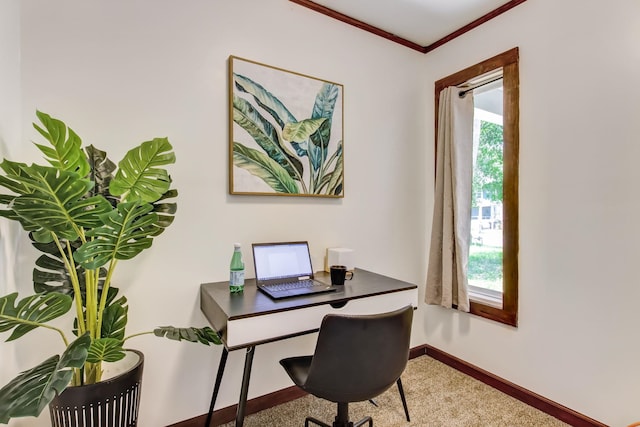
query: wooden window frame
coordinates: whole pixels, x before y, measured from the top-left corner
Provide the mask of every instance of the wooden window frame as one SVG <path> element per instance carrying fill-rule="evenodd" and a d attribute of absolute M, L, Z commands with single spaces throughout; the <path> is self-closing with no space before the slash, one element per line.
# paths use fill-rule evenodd
<path fill-rule="evenodd" d="M 440 92 L 446 87 L 461 85 L 471 79 L 497 69 L 503 68 L 503 138 L 504 144 L 503 153 L 503 186 L 503 294 L 502 309 L 472 300 L 470 302 L 470 313 L 499 322 L 516 327 L 518 322 L 518 253 L 519 247 L 518 226 L 519 134 L 519 49 L 516 47 L 444 78 L 435 82 L 435 121 L 436 149 L 437 151 L 438 113 Z"/>

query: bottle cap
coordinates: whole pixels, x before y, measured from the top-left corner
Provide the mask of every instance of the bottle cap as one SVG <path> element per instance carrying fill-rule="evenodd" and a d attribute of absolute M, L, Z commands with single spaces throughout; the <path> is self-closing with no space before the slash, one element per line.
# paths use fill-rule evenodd
<path fill-rule="evenodd" d="M 241 248 L 241 244 L 239 243 L 234 243 L 234 248 L 239 249 L 237 248 Z"/>

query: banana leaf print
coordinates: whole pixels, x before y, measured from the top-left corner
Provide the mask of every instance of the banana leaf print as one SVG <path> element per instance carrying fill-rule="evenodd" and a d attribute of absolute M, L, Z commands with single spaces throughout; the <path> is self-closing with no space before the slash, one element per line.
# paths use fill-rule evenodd
<path fill-rule="evenodd" d="M 231 56 L 230 63 L 230 194 L 294 195 L 307 196 L 344 197 L 344 177 L 342 127 L 342 95 L 343 89 L 341 85 L 320 80 Z"/>

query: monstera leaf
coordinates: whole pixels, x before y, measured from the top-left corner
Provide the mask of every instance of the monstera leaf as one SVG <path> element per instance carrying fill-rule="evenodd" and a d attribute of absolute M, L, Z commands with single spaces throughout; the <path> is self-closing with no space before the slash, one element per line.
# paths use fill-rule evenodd
<path fill-rule="evenodd" d="M 110 362 L 115 362 L 124 359 L 125 353 L 122 347 L 122 341 L 114 338 L 101 338 L 93 340 L 87 356 L 87 362 L 92 363 L 98 363 L 103 361 Z"/>
<path fill-rule="evenodd" d="M 217 344 L 221 344 L 221 341 L 217 333 L 209 327 L 199 328 L 177 328 L 172 326 L 158 327 L 154 330 L 154 334 L 159 337 L 165 337 L 174 340 L 180 341 L 185 340 L 191 342 L 199 342 L 208 346 L 210 343 Z"/>
<path fill-rule="evenodd" d="M 125 335 L 125 329 L 128 318 L 128 312 L 127 299 L 123 296 L 113 302 L 109 301 L 107 306 L 104 311 L 101 332 L 101 336 L 105 338 L 112 338 L 120 341 L 124 341 Z M 109 291 L 115 290 L 115 288 L 110 288 Z"/>
<path fill-rule="evenodd" d="M 74 296 L 74 290 L 70 275 L 57 245 L 53 242 L 45 243 L 36 242 L 31 233 L 30 236 L 33 246 L 43 253 L 36 261 L 36 265 L 33 270 L 33 284 L 35 293 L 50 292 L 59 292 Z M 79 282 L 80 292 L 84 294 L 86 289 L 85 282 L 84 268 L 79 265 L 75 265 L 76 275 Z M 79 240 L 72 242 L 66 241 L 60 242 L 64 251 L 69 251 L 73 254 L 83 243 Z M 99 281 L 98 285 L 100 290 L 104 282 L 106 275 L 106 269 L 100 268 L 98 275 Z"/>
<path fill-rule="evenodd" d="M 68 386 L 73 375 L 72 368 L 78 368 L 82 367 L 87 357 L 91 338 L 86 334 L 73 342 L 65 351 L 62 356 L 56 355 L 49 358 L 35 367 L 20 374 L 0 390 L 0 423 L 8 423 L 10 419 L 15 417 L 38 416 L 41 412 L 51 401 L 57 393 L 61 393 Z"/>
<path fill-rule="evenodd" d="M 162 233 L 167 227 L 173 223 L 177 209 L 177 204 L 173 202 L 166 203 L 164 200 L 177 197 L 178 191 L 172 189 L 163 194 L 161 198 L 156 202 L 153 203 L 153 212 L 158 213 L 158 220 L 154 225 L 154 229 L 150 235 L 154 237 Z"/>
<path fill-rule="evenodd" d="M 0 209 L 0 217 L 5 217 L 5 218 L 20 222 L 23 228 L 28 231 L 33 231 L 38 229 L 39 227 L 30 223 L 26 221 L 21 218 L 11 209 Z M 4 194 L 0 194 L 0 205 L 8 206 L 12 204 L 16 196 L 11 196 Z"/>
<path fill-rule="evenodd" d="M 113 209 L 103 196 L 85 198 L 86 194 L 93 185 L 89 180 L 82 178 L 74 172 L 60 171 L 52 167 L 34 165 L 21 167 L 28 177 L 11 175 L 12 179 L 20 179 L 25 186 L 32 190 L 32 193 L 19 196 L 14 199 L 12 208 L 17 215 L 42 229 L 45 233 L 34 233 L 34 239 L 43 242 L 51 241 L 50 235 L 46 240 L 48 233 L 55 233 L 58 237 L 73 241 L 78 238 L 80 228 L 91 228 L 102 224 L 98 216 Z"/>
<path fill-rule="evenodd" d="M 171 151 L 172 147 L 167 138 L 157 138 L 144 142 L 137 147 L 129 151 L 118 165 L 119 169 L 110 184 L 109 189 L 112 195 L 121 197 L 123 201 L 140 200 L 146 202 L 154 202 L 160 199 L 169 189 L 171 179 L 167 171 L 160 166 L 175 163 L 175 154 Z"/>
<path fill-rule="evenodd" d="M 36 266 L 33 271 L 33 276 L 34 290 L 37 292 L 52 292 L 56 291 L 73 296 L 74 290 L 69 274 L 66 269 L 63 261 L 58 257 L 47 254 L 42 254 L 36 261 Z M 84 278 L 80 271 L 81 267 L 77 265 L 76 269 L 79 273 L 78 277 L 84 282 Z"/>
<path fill-rule="evenodd" d="M 19 195 L 28 194 L 33 191 L 27 186 L 23 184 L 24 180 L 29 178 L 29 176 L 23 169 L 27 164 L 12 161 L 5 159 L 0 164 L 0 168 L 7 174 L 4 176 L 0 174 L 0 185 Z M 11 200 L 17 196 L 14 195 L 12 196 L 4 196 Z"/>
<path fill-rule="evenodd" d="M 0 332 L 6 332 L 13 329 L 12 333 L 6 341 L 14 340 L 21 337 L 28 332 L 46 323 L 63 315 L 69 311 L 72 305 L 72 298 L 67 295 L 58 293 L 42 294 L 38 294 L 27 297 L 21 300 L 16 304 L 18 292 L 0 297 Z"/>
<path fill-rule="evenodd" d="M 149 236 L 153 231 L 159 215 L 152 211 L 153 207 L 149 203 L 142 204 L 138 202 L 120 203 L 117 209 L 102 217 L 104 225 L 95 229 L 87 231 L 86 235 L 93 238 L 75 252 L 74 259 L 86 269 L 96 269 L 113 259 L 124 260 L 130 259 L 151 246 L 152 240 Z"/>
<path fill-rule="evenodd" d="M 51 147 L 40 144 L 34 144 L 40 149 L 51 166 L 59 170 L 74 172 L 84 178 L 89 172 L 90 166 L 81 147 L 81 140 L 75 132 L 69 128 L 61 121 L 51 117 L 45 113 L 38 111 L 35 113 L 42 123 L 44 128 L 34 123 L 33 125 L 36 130 L 51 143 Z"/>
<path fill-rule="evenodd" d="M 121 297 L 116 302 L 115 298 L 119 292 L 118 288 L 113 287 L 109 287 L 107 293 L 107 299 L 105 309 L 102 315 L 102 324 L 100 336 L 106 338 L 114 338 L 123 341 L 126 327 L 128 307 L 126 305 L 126 297 Z M 77 336 L 79 335 L 78 326 L 78 319 L 75 318 L 72 333 Z M 83 291 L 83 313 L 86 318 L 86 310 L 86 293 Z M 101 295 L 102 289 L 100 289 L 100 297 Z"/>
<path fill-rule="evenodd" d="M 21 218 L 12 208 L 13 202 L 19 195 L 28 194 L 32 192 L 27 186 L 23 184 L 23 180 L 30 178 L 22 168 L 27 165 L 21 163 L 13 162 L 5 159 L 0 165 L 0 167 L 7 175 L 0 175 L 0 187 L 3 187 L 15 193 L 10 195 L 0 194 L 0 205 L 5 205 L 8 209 L 0 209 L 0 217 L 4 217 L 8 219 L 18 221 L 26 231 L 34 231 L 41 228 L 32 223 L 27 219 Z"/>
<path fill-rule="evenodd" d="M 116 170 L 116 166 L 112 161 L 108 159 L 106 152 L 98 149 L 91 145 L 85 148 L 85 149 L 90 167 L 90 171 L 88 177 L 95 184 L 90 193 L 91 196 L 96 195 L 101 195 L 110 202 L 111 205 L 115 207 L 119 201 L 119 199 L 111 194 L 109 190 L 110 183 L 113 178 L 113 174 Z"/>

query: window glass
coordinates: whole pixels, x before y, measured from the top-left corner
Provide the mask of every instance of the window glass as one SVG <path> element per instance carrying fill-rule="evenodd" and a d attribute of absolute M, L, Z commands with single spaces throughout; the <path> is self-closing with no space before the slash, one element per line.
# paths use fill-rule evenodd
<path fill-rule="evenodd" d="M 503 281 L 503 237 L 502 228 L 503 206 L 503 152 L 502 79 L 474 89 L 473 172 L 472 192 L 471 245 L 469 253 L 468 276 L 471 299 L 482 300 L 502 308 Z"/>

